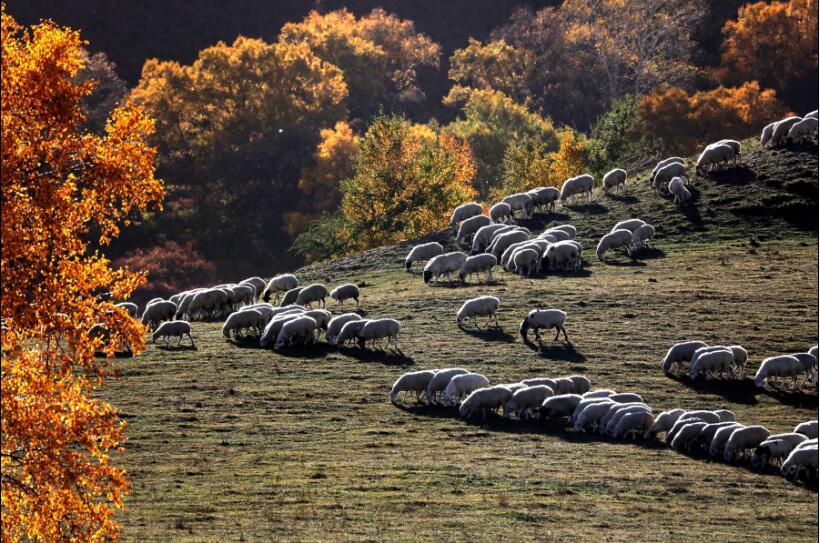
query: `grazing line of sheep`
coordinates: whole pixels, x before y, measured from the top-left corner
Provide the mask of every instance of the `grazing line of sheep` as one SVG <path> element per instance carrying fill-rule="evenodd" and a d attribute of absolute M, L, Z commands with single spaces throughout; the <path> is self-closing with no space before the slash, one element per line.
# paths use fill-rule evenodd
<path fill-rule="evenodd" d="M 604 235 L 599 242 L 596 248 L 596 255 L 599 260 L 603 261 L 607 252 L 618 249 L 624 249 L 629 256 L 633 256 L 641 248 L 649 247 L 650 241 L 654 236 L 655 232 L 655 228 L 651 225 L 640 219 L 629 219 L 617 223 L 610 232 Z"/>
<path fill-rule="evenodd" d="M 791 116 L 765 126 L 761 132 L 760 145 L 765 149 L 776 149 L 784 147 L 789 144 L 801 144 L 813 142 L 817 138 L 818 132 L 818 111 L 814 110 L 803 117 Z"/>
<path fill-rule="evenodd" d="M 708 346 L 704 341 L 691 340 L 678 343 L 669 348 L 660 365 L 664 372 L 677 375 L 685 371 L 692 380 L 702 376 L 708 379 L 720 377 L 725 373 L 730 379 L 736 377 L 742 378 L 748 358 L 748 352 L 741 345 L 717 346 Z"/>
<path fill-rule="evenodd" d="M 790 379 L 790 388 L 794 390 L 801 387 L 808 381 L 813 388 L 817 386 L 818 364 L 818 346 L 814 345 L 808 352 L 787 354 L 770 357 L 763 360 L 755 376 L 755 386 L 763 388 L 772 388 L 779 387 L 779 378 Z M 797 378 L 803 374 L 803 381 L 797 386 Z"/>

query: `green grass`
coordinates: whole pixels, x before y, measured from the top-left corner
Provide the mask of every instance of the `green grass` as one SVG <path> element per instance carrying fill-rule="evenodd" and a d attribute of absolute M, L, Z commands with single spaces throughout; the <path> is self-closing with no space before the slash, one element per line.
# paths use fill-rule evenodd
<path fill-rule="evenodd" d="M 494 383 L 583 372 L 596 386 L 641 393 L 657 412 L 674 407 L 730 408 L 744 424 L 762 424 L 779 433 L 817 415 L 817 392 L 774 394 L 756 389 L 749 380 L 695 386 L 666 377 L 657 366 L 669 345 L 686 337 L 744 345 L 750 353 L 752 375 L 762 357 L 805 349 L 817 342 L 817 225 L 776 214 L 736 211 L 770 196 L 797 202 L 785 184 L 812 181 L 817 171 L 816 154 L 752 155 L 748 158 L 767 172 L 784 163 L 777 188 L 756 177 L 742 185 L 698 180 L 700 223 L 641 186 L 632 187 L 633 200 L 619 202 L 596 195 L 603 212 L 570 211 L 568 220 L 578 227 L 587 260 L 582 273 L 525 280 L 505 273 L 498 285 L 449 288 L 424 285 L 419 275 L 402 272 L 401 261 L 407 246 L 386 247 L 300 270 L 299 279 L 362 283 L 364 313 L 368 318 L 390 316 L 402 321 L 401 355 L 321 346 L 282 353 L 235 345 L 221 339 L 219 323 L 193 323 L 198 350 L 166 350 L 152 345 L 138 358 L 117 360 L 122 377 L 106 393 L 129 423 L 127 452 L 116 460 L 127 467 L 133 488 L 122 517 L 127 541 L 312 541 L 387 540 L 410 541 L 588 540 L 641 541 L 815 541 L 817 537 L 817 492 L 790 483 L 777 474 L 680 455 L 659 445 L 622 443 L 495 418 L 482 425 L 459 420 L 453 410 L 392 406 L 386 397 L 393 382 L 403 371 L 460 365 L 486 374 Z M 654 258 L 633 262 L 621 256 L 606 264 L 594 260 L 593 240 L 618 220 L 638 215 L 659 226 Z M 542 349 L 521 342 L 516 325 L 532 307 L 558 307 L 568 312 L 567 327 L 574 348 L 546 340 Z M 455 327 L 455 312 L 463 300 L 484 293 L 501 297 L 501 333 L 467 333 Z"/>

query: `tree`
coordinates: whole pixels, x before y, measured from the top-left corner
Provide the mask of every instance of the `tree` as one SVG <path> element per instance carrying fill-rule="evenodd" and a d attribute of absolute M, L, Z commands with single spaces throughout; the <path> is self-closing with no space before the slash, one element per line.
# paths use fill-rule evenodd
<path fill-rule="evenodd" d="M 418 84 L 417 75 L 419 68 L 426 66 L 437 68 L 439 64 L 440 47 L 426 36 L 415 31 L 412 21 L 403 20 L 380 9 L 375 9 L 368 15 L 358 18 L 345 9 L 322 14 L 312 11 L 302 22 L 284 24 L 280 34 L 280 43 L 305 44 L 316 56 L 337 67 L 342 71 L 349 90 L 348 104 L 354 118 L 365 119 L 375 111 L 380 104 L 392 109 L 404 103 L 420 102 L 425 96 Z"/>
<path fill-rule="evenodd" d="M 83 111 L 88 129 L 98 134 L 104 134 L 106 122 L 112 112 L 123 100 L 127 93 L 125 82 L 117 75 L 115 65 L 109 61 L 105 53 L 100 52 L 92 54 L 83 50 L 83 69 L 78 72 L 76 79 L 79 84 L 88 81 L 93 81 L 93 90 L 83 98 Z"/>
<path fill-rule="evenodd" d="M 2 264 L 2 398 L 0 408 L 2 424 L 2 541 L 98 541 L 116 539 L 121 529 L 112 516 L 129 489 L 124 470 L 112 463 L 110 455 L 124 442 L 124 425 L 113 407 L 98 396 L 112 370 L 108 362 L 93 355 L 99 349 L 111 357 L 122 343 L 137 353 L 143 346 L 141 325 L 112 303 L 125 298 L 145 279 L 141 275 L 113 269 L 101 251 L 133 214 L 142 212 L 164 195 L 161 182 L 154 177 L 154 149 L 147 144 L 153 124 L 140 107 L 127 102 L 114 111 L 102 136 L 83 130 L 83 99 L 93 90 L 90 82 L 78 83 L 76 77 L 83 67 L 83 44 L 77 32 L 46 22 L 28 29 L 21 28 L 2 8 Z M 103 323 L 111 339 L 92 338 L 88 331 L 94 323 Z"/>
<path fill-rule="evenodd" d="M 552 162 L 549 157 L 550 152 L 545 143 L 537 138 L 528 135 L 512 141 L 505 151 L 503 163 L 503 180 L 500 185 L 494 188 L 491 194 L 491 200 L 496 201 L 510 194 L 527 191 L 533 188 L 542 186 L 557 185 L 551 174 Z"/>
<path fill-rule="evenodd" d="M 476 169 L 470 148 L 466 143 L 448 132 L 412 125 L 403 117 L 392 115 L 379 115 L 374 119 L 360 143 L 353 177 L 342 182 L 343 197 L 341 211 L 349 226 L 350 250 L 359 250 L 417 237 L 446 228 L 449 223 L 449 215 L 454 207 L 475 197 L 471 185 Z"/>
<path fill-rule="evenodd" d="M 533 64 L 531 52 L 527 49 L 517 48 L 506 43 L 503 39 L 490 41 L 486 45 L 470 37 L 467 47 L 455 51 L 450 60 L 449 78 L 462 87 L 498 90 L 522 104 L 527 104 L 532 93 L 526 82 L 532 77 Z"/>
<path fill-rule="evenodd" d="M 786 97 L 788 103 L 801 108 L 816 107 L 817 95 L 818 43 L 818 8 L 816 0 L 792 0 L 788 2 L 760 2 L 744 5 L 738 12 L 737 20 L 731 20 L 726 23 L 723 30 L 725 37 L 722 48 L 722 69 L 718 72 L 722 81 L 732 84 L 741 83 L 748 80 L 758 80 L 766 86 L 776 89 L 780 95 Z"/>

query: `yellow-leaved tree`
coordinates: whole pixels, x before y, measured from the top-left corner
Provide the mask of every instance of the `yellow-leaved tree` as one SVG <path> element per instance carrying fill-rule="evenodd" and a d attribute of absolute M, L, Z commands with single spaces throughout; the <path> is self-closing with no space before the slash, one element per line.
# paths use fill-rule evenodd
<path fill-rule="evenodd" d="M 137 352 L 143 347 L 142 326 L 113 303 L 126 298 L 144 279 L 141 275 L 113 269 L 100 251 L 128 222 L 129 214 L 142 211 L 163 197 L 162 183 L 154 177 L 154 150 L 146 142 L 154 127 L 140 107 L 127 103 L 114 110 L 102 135 L 84 131 L 83 99 L 92 89 L 91 82 L 79 83 L 76 76 L 84 66 L 83 44 L 77 32 L 46 22 L 28 29 L 19 26 L 2 7 L 2 323 L 2 542 L 108 541 L 117 538 L 121 529 L 112 516 L 128 489 L 124 470 L 112 462 L 111 453 L 122 447 L 124 426 L 114 407 L 99 398 L 98 392 L 113 369 L 107 360 L 95 358 L 95 350 L 112 355 L 123 344 Z M 89 332 L 96 322 L 105 328 L 108 341 Z"/>

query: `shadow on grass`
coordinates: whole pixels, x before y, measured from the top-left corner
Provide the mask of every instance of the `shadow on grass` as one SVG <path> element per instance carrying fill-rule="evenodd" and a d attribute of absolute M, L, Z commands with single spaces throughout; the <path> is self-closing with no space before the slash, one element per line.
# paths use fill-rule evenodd
<path fill-rule="evenodd" d="M 613 200 L 627 204 L 632 204 L 637 203 L 641 200 L 634 195 L 624 194 L 606 194 L 606 198 L 607 197 Z"/>
<path fill-rule="evenodd" d="M 812 409 L 817 407 L 818 396 L 804 391 L 795 391 L 776 389 L 765 389 L 757 387 L 752 379 L 748 378 L 740 379 L 704 379 L 692 380 L 686 375 L 666 374 L 672 379 L 693 390 L 717 395 L 731 402 L 748 405 L 757 405 L 759 401 L 756 396 L 763 394 L 771 397 L 781 403 L 795 407 Z"/>
<path fill-rule="evenodd" d="M 414 359 L 407 356 L 401 351 L 385 350 L 378 349 L 374 350 L 355 347 L 351 348 L 340 348 L 338 349 L 328 346 L 330 350 L 333 350 L 347 357 L 353 358 L 362 362 L 379 363 L 387 365 L 408 366 L 414 365 Z"/>
<path fill-rule="evenodd" d="M 710 180 L 718 184 L 732 185 L 739 186 L 747 185 L 755 181 L 756 177 L 755 172 L 746 165 L 740 164 L 740 165 L 710 172 L 699 178 Z"/>
<path fill-rule="evenodd" d="M 664 258 L 666 255 L 665 251 L 655 247 L 643 247 L 632 252 L 632 257 L 638 260 L 652 260 L 662 258 Z"/>
<path fill-rule="evenodd" d="M 628 260 L 608 260 L 602 261 L 607 265 L 619 267 L 645 267 L 647 264 L 636 259 L 632 259 Z"/>
<path fill-rule="evenodd" d="M 590 214 L 594 215 L 607 213 L 609 212 L 609 208 L 597 202 L 588 203 L 565 205 L 566 208 L 574 212 L 584 214 Z"/>
<path fill-rule="evenodd" d="M 172 352 L 177 351 L 196 351 L 198 350 L 195 345 L 187 344 L 178 345 L 174 344 L 168 345 L 163 344 L 159 344 L 155 347 L 159 350 Z"/>
<path fill-rule="evenodd" d="M 496 342 L 501 342 L 512 343 L 514 340 L 514 336 L 506 332 L 500 328 L 489 328 L 481 329 L 461 327 L 461 330 L 465 333 L 469 335 L 485 341 Z"/>
<path fill-rule="evenodd" d="M 553 360 L 558 360 L 576 363 L 586 361 L 586 356 L 577 351 L 571 343 L 563 342 L 557 344 L 553 343 L 553 336 L 550 335 L 546 340 L 543 337 L 541 341 L 534 342 L 529 339 L 524 340 L 525 345 L 532 350 L 537 352 L 543 357 Z M 562 341 L 560 339 L 554 341 Z"/>

